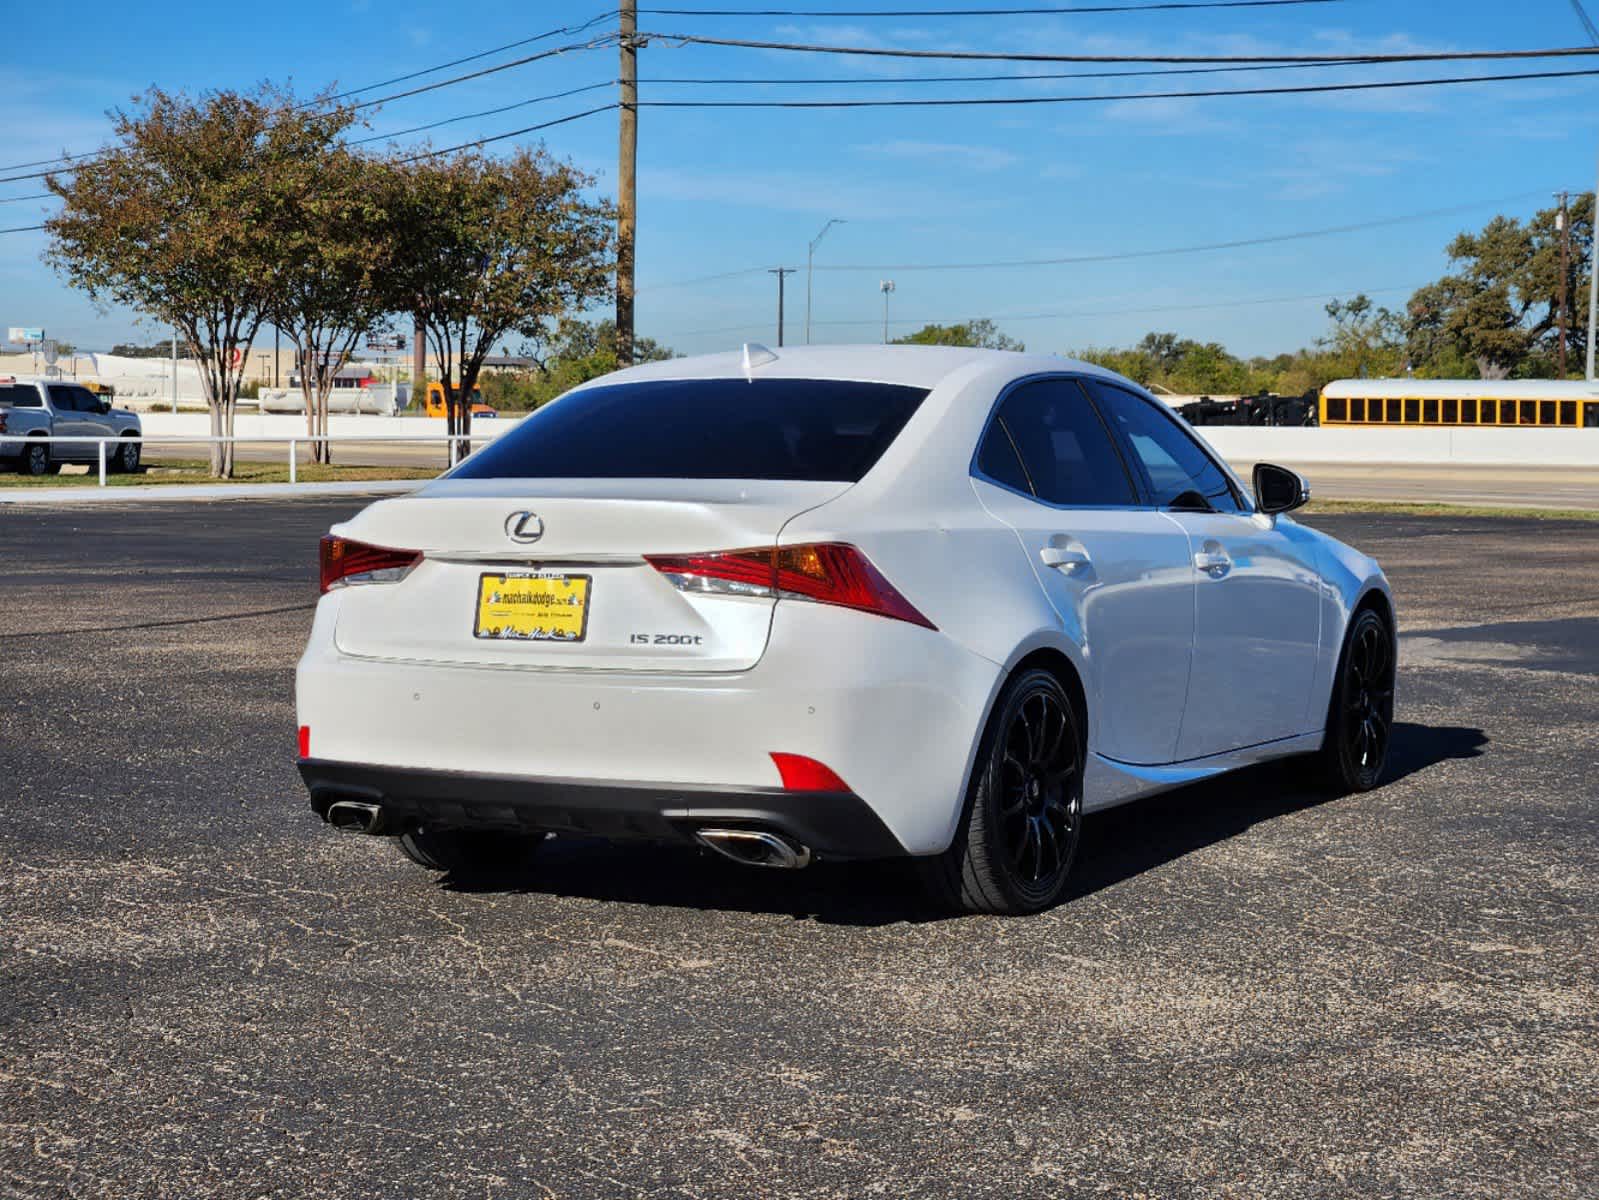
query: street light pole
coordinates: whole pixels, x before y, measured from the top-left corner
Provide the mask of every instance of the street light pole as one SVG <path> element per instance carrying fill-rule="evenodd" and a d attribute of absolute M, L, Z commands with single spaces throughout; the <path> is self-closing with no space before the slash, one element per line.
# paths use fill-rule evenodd
<path fill-rule="evenodd" d="M 786 275 L 796 273 L 794 268 L 774 268 L 767 272 L 776 275 L 778 280 L 777 337 L 777 345 L 781 348 L 784 344 L 784 286 Z"/>
<path fill-rule="evenodd" d="M 896 286 L 894 280 L 881 280 L 879 286 L 883 296 L 883 343 L 887 344 L 889 340 L 889 295 L 895 291 Z"/>
<path fill-rule="evenodd" d="M 811 341 L 812 299 L 812 280 L 814 253 L 816 248 L 833 225 L 847 223 L 842 219 L 835 218 L 827 221 L 813 240 L 809 243 L 807 261 L 805 339 L 807 346 Z"/>

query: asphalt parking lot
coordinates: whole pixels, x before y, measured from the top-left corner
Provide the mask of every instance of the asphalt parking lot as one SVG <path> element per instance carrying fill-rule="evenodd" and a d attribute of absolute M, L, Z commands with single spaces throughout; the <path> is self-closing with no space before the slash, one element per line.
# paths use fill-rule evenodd
<path fill-rule="evenodd" d="M 0 511 L 0 1196 L 863 1197 L 1593 1197 L 1599 1181 L 1599 523 L 1354 515 L 1313 520 L 1383 559 L 1396 589 L 1403 634 L 1399 721 L 1389 782 L 1374 794 L 1327 801 L 1278 765 L 1090 819 L 1070 901 L 1034 919 L 942 918 L 925 910 L 902 868 L 824 864 L 795 875 L 746 871 L 693 853 L 557 840 L 518 878 L 468 887 L 410 866 L 385 842 L 327 830 L 310 814 L 294 768 L 292 670 L 310 620 L 318 534 L 358 505 L 346 500 Z"/>

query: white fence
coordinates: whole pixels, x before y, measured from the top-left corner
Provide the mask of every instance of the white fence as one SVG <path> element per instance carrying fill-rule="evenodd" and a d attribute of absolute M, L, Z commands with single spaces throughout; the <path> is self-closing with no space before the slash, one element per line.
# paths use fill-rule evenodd
<path fill-rule="evenodd" d="M 444 444 L 486 440 L 477 435 L 424 434 L 310 435 L 305 433 L 272 437 L 236 435 L 232 437 L 182 434 L 146 434 L 116 436 L 0 435 L 0 455 L 10 455 L 4 447 L 17 442 L 19 448 L 41 443 L 48 445 L 67 444 L 95 445 L 99 486 L 106 487 L 108 470 L 107 445 L 119 448 L 129 442 L 206 446 L 222 444 L 284 444 L 287 448 L 289 483 L 297 483 L 298 449 L 301 444 L 394 443 Z"/>

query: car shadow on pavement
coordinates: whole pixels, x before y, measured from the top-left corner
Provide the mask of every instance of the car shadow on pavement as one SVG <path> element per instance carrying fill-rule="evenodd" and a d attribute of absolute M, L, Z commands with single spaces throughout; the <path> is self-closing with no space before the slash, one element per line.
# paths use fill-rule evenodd
<path fill-rule="evenodd" d="M 1087 895 L 1237 835 L 1255 825 L 1340 798 L 1315 783 L 1312 759 L 1283 759 L 1180 788 L 1087 818 L 1077 864 L 1063 903 Z M 1469 759 L 1481 756 L 1490 739 L 1481 728 L 1395 722 L 1384 787 L 1451 759 Z"/>
<path fill-rule="evenodd" d="M 960 915 L 939 910 L 925 898 L 914 865 L 903 861 L 826 863 L 793 872 L 743 867 L 694 848 L 560 836 L 544 844 L 516 872 L 496 875 L 444 875 L 439 885 L 456 892 L 537 894 L 664 907 L 786 915 L 798 920 L 865 927 L 937 921 Z M 1087 895 L 1244 832 L 1253 825 L 1327 802 L 1331 794 L 1306 785 L 1307 760 L 1286 760 L 1247 769 L 1087 817 L 1074 875 L 1062 903 Z M 1396 722 L 1385 786 L 1447 760 L 1478 757 L 1490 739 L 1480 728 L 1428 726 Z"/>

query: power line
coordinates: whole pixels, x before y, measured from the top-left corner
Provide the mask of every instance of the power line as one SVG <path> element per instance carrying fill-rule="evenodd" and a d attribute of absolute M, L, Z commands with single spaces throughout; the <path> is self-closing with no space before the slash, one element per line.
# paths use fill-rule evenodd
<path fill-rule="evenodd" d="M 403 163 L 414 162 L 481 146 L 564 124 L 600 113 L 616 110 L 621 106 L 614 102 L 563 117 L 500 134 L 494 135 L 448 147 L 424 152 L 398 160 Z"/>
<path fill-rule="evenodd" d="M 616 35 L 608 33 L 585 42 L 571 43 L 449 78 L 351 105 L 354 110 L 370 108 L 448 87 L 571 52 L 599 48 L 614 43 Z M 72 155 L 64 155 L 57 159 L 17 164 L 0 169 L 9 170 L 19 167 L 97 158 L 106 152 L 96 151 Z M 0 182 L 12 182 L 66 173 L 76 169 L 63 167 L 43 171 L 0 177 Z M 435 67 L 402 78 L 410 78 L 444 68 Z M 321 102 L 313 101 L 296 107 L 301 110 Z M 356 94 L 349 91 L 342 96 Z"/>
<path fill-rule="evenodd" d="M 616 79 L 601 82 L 546 95 L 535 97 L 500 107 L 460 115 L 405 129 L 352 141 L 350 145 L 361 145 L 376 141 L 390 140 L 461 121 L 495 115 L 535 104 L 568 97 L 616 85 Z"/>
<path fill-rule="evenodd" d="M 1371 296 L 1415 291 L 1420 285 L 1402 285 L 1376 288 L 1354 288 L 1324 291 L 1293 296 L 1278 296 L 1190 305 L 1145 306 L 1121 309 L 1100 308 L 1015 315 L 999 315 L 994 318 L 995 322 L 1011 323 L 1153 313 L 1189 312 L 1323 300 L 1359 293 Z M 661 338 L 679 338 L 715 335 L 764 328 L 764 324 L 754 321 L 745 324 L 701 330 L 660 333 Z M 890 325 L 917 326 L 932 324 L 954 324 L 970 318 L 931 320 L 921 318 L 898 318 L 890 321 Z M 813 323 L 819 326 L 879 326 L 883 318 L 819 321 Z"/>
<path fill-rule="evenodd" d="M 1421 221 L 1512 203 L 1547 194 L 1548 189 L 1538 189 L 1495 199 L 1486 199 L 1445 207 L 1336 226 L 1248 238 L 1175 247 L 1032 259 L 937 263 L 866 263 L 819 265 L 817 271 L 900 272 L 954 270 L 988 270 L 1101 263 L 1238 249 L 1332 236 Z M 755 267 L 651 286 L 658 291 L 758 273 L 765 268 Z"/>
<path fill-rule="evenodd" d="M 456 66 L 475 61 L 563 34 L 571 35 L 583 32 L 597 24 L 616 15 L 617 9 L 609 9 L 581 24 L 561 27 L 546 32 L 385 80 L 355 88 L 327 97 L 330 102 L 365 92 L 404 82 Z M 314 100 L 300 107 L 311 107 L 324 101 Z"/>
<path fill-rule="evenodd" d="M 1318 69 L 1340 66 L 1364 65 L 1358 58 L 1339 62 L 1319 63 L 1289 63 L 1148 69 L 1124 71 L 1036 72 L 898 76 L 752 77 L 654 77 L 638 81 L 645 84 L 740 85 L 916 85 L 930 83 L 978 83 L 1090 78 L 1117 78 L 1201 75 L 1206 74 Z"/>
<path fill-rule="evenodd" d="M 1385 81 L 1210 90 L 1055 96 L 885 99 L 764 100 L 640 100 L 639 107 L 667 108 L 818 109 L 895 108 L 1041 105 L 1241 96 L 1295 95 L 1410 88 L 1509 81 L 1599 76 L 1599 68 L 1564 71 L 1550 71 Z"/>
<path fill-rule="evenodd" d="M 53 197 L 54 193 L 41 193 L 21 196 L 0 198 L 0 204 L 20 202 L 42 199 L 48 199 Z"/>
<path fill-rule="evenodd" d="M 1599 29 L 1589 17 L 1583 5 L 1580 0 L 1569 0 L 1585 31 L 1591 42 L 1599 46 Z"/>
<path fill-rule="evenodd" d="M 727 17 L 758 17 L 891 18 L 918 17 L 946 18 L 967 17 L 1078 15 L 1186 10 L 1271 8 L 1315 4 L 1338 3 L 1343 0 L 1162 0 L 1162 2 L 1142 4 L 1116 4 L 986 9 L 923 9 L 858 11 L 835 9 L 828 10 L 639 8 L 640 14 L 655 15 Z"/>
<path fill-rule="evenodd" d="M 1546 58 L 1599 55 L 1599 46 L 1492 51 L 1421 52 L 1402 54 L 1286 55 L 1102 55 L 928 50 L 793 43 L 652 32 L 640 34 L 640 38 L 679 44 L 880 57 L 978 61 L 1207 64 L 1224 63 L 1283 63 L 1338 64 L 1352 62 L 1365 64 Z"/>
<path fill-rule="evenodd" d="M 35 231 L 41 230 L 46 227 L 42 224 L 37 225 L 21 227 L 0 228 L 0 234 L 6 234 Z"/>

